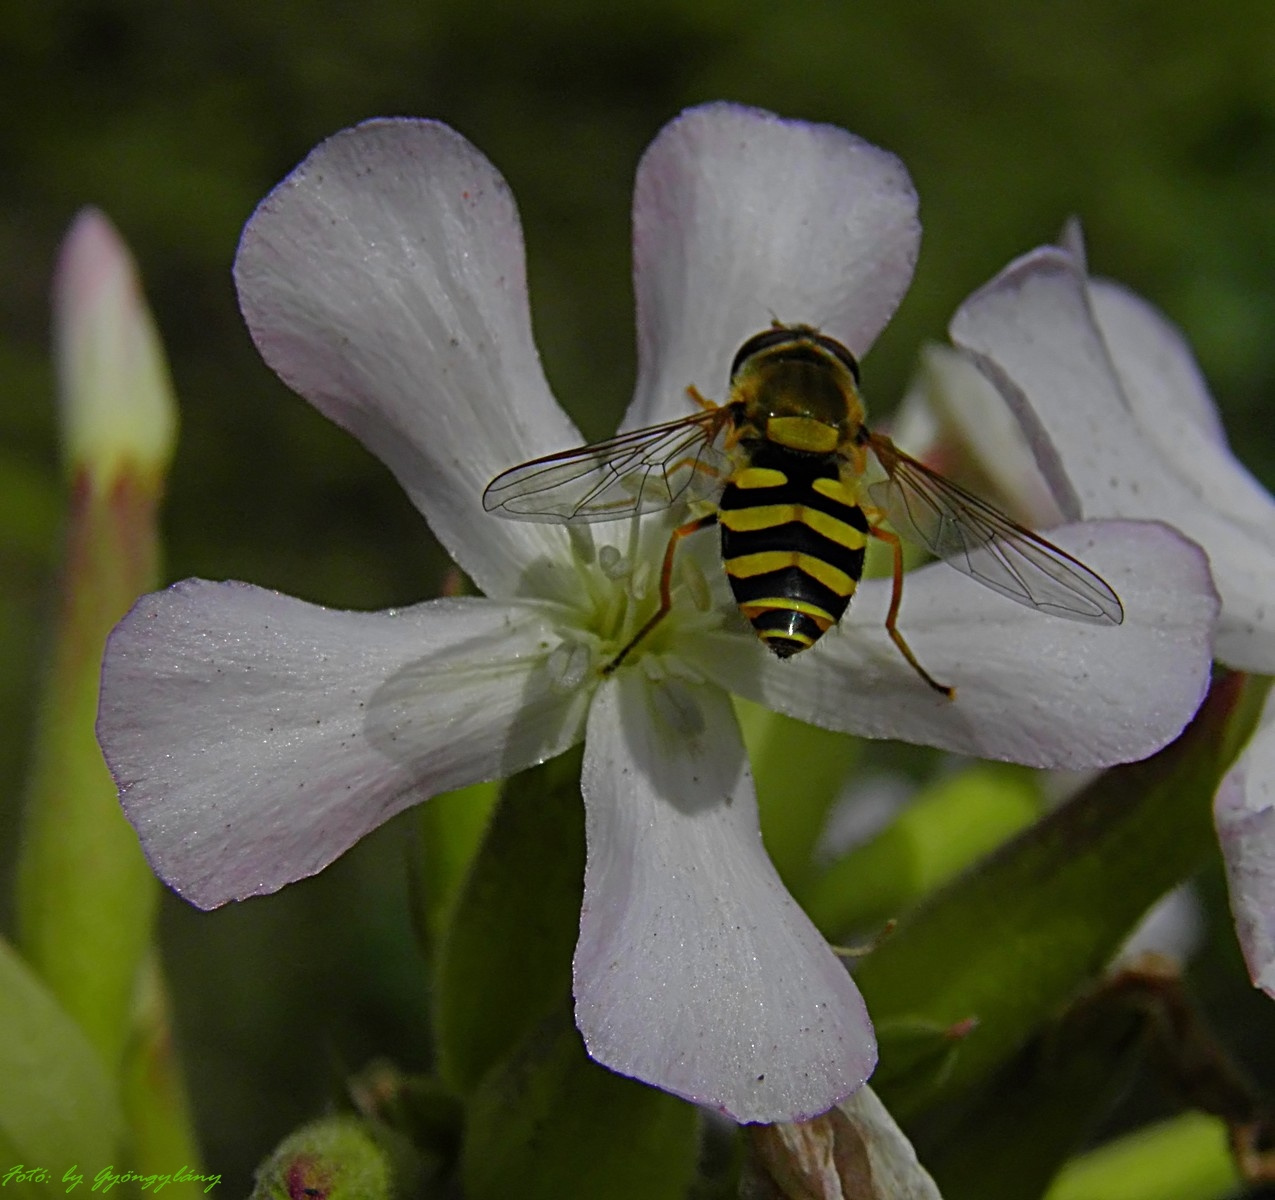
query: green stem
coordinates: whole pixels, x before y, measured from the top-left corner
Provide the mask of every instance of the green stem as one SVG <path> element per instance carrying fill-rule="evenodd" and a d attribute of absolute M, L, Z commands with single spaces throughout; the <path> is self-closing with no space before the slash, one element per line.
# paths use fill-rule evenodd
<path fill-rule="evenodd" d="M 1174 744 L 1147 761 L 1116 768 L 977 867 L 923 902 L 855 972 L 882 1038 L 882 1061 L 873 1085 L 900 1119 L 969 1088 L 997 1067 L 1107 963 L 1151 903 L 1192 873 L 1215 849 L 1210 805 L 1219 779 L 1233 757 L 1242 725 L 1247 731 L 1256 717 L 1256 704 L 1239 704 L 1245 678 L 1233 675 L 1219 679 L 1191 726 Z M 967 1033 L 934 1074 L 903 1070 L 902 1056 L 892 1055 L 890 1028 L 964 1029 Z"/>

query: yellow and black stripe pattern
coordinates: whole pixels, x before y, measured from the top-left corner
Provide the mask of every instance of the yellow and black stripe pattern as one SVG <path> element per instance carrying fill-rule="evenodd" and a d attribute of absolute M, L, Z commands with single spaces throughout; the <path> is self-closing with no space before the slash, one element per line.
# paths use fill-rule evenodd
<path fill-rule="evenodd" d="M 764 440 L 747 457 L 748 465 L 734 473 L 718 502 L 722 551 L 727 575 L 736 601 L 768 648 L 784 659 L 812 646 L 843 615 L 861 577 L 869 524 L 853 490 L 840 480 L 840 455 L 804 453 Z"/>

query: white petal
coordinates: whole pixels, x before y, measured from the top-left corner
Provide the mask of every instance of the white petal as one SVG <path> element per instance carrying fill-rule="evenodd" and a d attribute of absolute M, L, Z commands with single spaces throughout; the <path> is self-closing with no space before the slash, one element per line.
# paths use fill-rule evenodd
<path fill-rule="evenodd" d="M 1019 424 L 997 388 L 963 353 L 936 343 L 923 348 L 919 369 L 894 419 L 897 433 L 901 417 L 909 424 L 895 440 L 903 448 L 1007 511 L 1012 517 L 1034 529 L 1049 529 L 1065 521 Z M 923 422 L 929 413 L 929 429 Z"/>
<path fill-rule="evenodd" d="M 1238 937 L 1253 983 L 1275 998 L 1275 693 L 1271 694 L 1257 732 L 1222 782 L 1215 800 L 1215 821 L 1225 863 L 1232 909 Z"/>
<path fill-rule="evenodd" d="M 322 869 L 370 830 L 404 808 L 439 792 L 508 774 L 557 753 L 579 739 L 587 696 L 555 692 L 543 664 L 558 639 L 543 607 L 476 600 L 441 600 L 386 613 L 340 613 L 244 584 L 190 580 L 140 600 L 111 635 L 104 662 L 97 734 L 125 807 L 156 873 L 187 899 L 203 908 L 270 891 Z"/>
<path fill-rule="evenodd" d="M 1106 342 L 1130 405 L 1148 436 L 1163 432 L 1162 449 L 1177 450 L 1183 437 L 1203 435 L 1225 445 L 1226 438 L 1219 415 L 1185 337 L 1161 313 L 1136 294 L 1114 281 L 1090 278 L 1089 297 L 1096 320 Z"/>
<path fill-rule="evenodd" d="M 1192 883 L 1183 883 L 1160 898 L 1144 916 L 1113 957 L 1113 963 L 1128 964 L 1151 953 L 1184 964 L 1193 958 L 1207 935 L 1205 911 L 1196 886 Z"/>
<path fill-rule="evenodd" d="M 1075 497 L 1063 510 L 1092 517 L 1125 516 L 1167 521 L 1204 547 L 1224 606 L 1215 646 L 1218 659 L 1246 670 L 1275 672 L 1275 523 L 1242 521 L 1214 505 L 1214 490 L 1234 509 L 1241 469 L 1222 444 L 1195 436 L 1192 454 L 1179 456 L 1182 468 L 1166 458 L 1140 428 L 1090 309 L 1084 280 L 1066 254 L 1048 247 L 1023 257 L 963 304 L 950 326 L 953 340 L 977 355 L 1020 419 L 1055 494 Z"/>
<path fill-rule="evenodd" d="M 261 354 L 289 385 L 358 438 L 390 467 L 449 552 L 488 594 L 513 594 L 524 566 L 542 553 L 562 554 L 561 530 L 505 522 L 482 511 L 481 492 L 495 474 L 526 459 L 576 445 L 580 437 L 548 390 L 532 339 L 526 293 L 523 244 L 516 208 L 503 178 L 461 135 L 434 121 L 378 120 L 359 125 L 325 141 L 263 201 L 245 228 L 234 269 L 241 307 Z"/>
<path fill-rule="evenodd" d="M 1142 440 L 1088 305 L 1085 281 L 1070 257 L 1061 250 L 1046 246 L 1018 259 L 962 304 L 950 323 L 951 340 L 992 366 L 991 376 L 1002 391 L 1023 426 L 1043 471 L 1069 519 L 1110 514 L 1111 506 L 1128 502 L 1128 473 L 1138 469 L 1131 459 Z"/>
<path fill-rule="evenodd" d="M 898 627 L 923 665 L 938 680 L 957 689 L 952 701 L 937 695 L 919 678 L 890 641 L 883 626 L 892 588 L 887 579 L 865 581 L 841 625 L 813 648 L 785 662 L 739 639 L 727 651 L 724 637 L 689 644 L 685 653 L 707 676 L 732 691 L 812 724 L 871 737 L 891 738 L 1040 767 L 1096 767 L 1143 758 L 1174 739 L 1198 707 L 1207 689 L 1211 656 L 1210 633 L 1217 606 L 1202 553 L 1167 527 L 1151 523 L 1093 522 L 1051 531 L 1050 539 L 1100 573 L 1125 603 L 1125 622 L 1119 627 L 1095 626 L 1038 613 L 987 590 L 942 563 L 907 574 Z"/>
<path fill-rule="evenodd" d="M 776 321 L 817 325 L 862 357 L 890 317 L 910 282 L 920 237 L 916 195 L 900 160 L 836 127 L 784 120 L 764 111 L 719 102 L 688 110 L 661 131 L 640 162 L 634 204 L 635 285 L 639 331 L 639 384 L 624 426 L 631 428 L 693 412 L 685 393 L 688 384 L 719 400 L 726 388 L 731 360 L 743 341 Z"/>
<path fill-rule="evenodd" d="M 713 687 L 651 685 L 636 671 L 621 671 L 598 690 L 590 716 L 583 776 L 588 852 L 581 934 L 575 957 L 576 1018 L 591 1055 L 610 1068 L 725 1112 L 741 1122 L 794 1120 L 823 1111 L 863 1084 L 875 1063 L 875 1043 L 864 1005 L 846 970 L 783 887 L 761 844 L 754 790 L 737 725 L 727 697 Z"/>
<path fill-rule="evenodd" d="M 1180 332 L 1158 311 L 1127 289 L 1106 280 L 1090 281 L 1089 293 L 1095 316 L 1131 408 L 1143 434 L 1154 443 L 1166 461 L 1210 505 L 1244 522 L 1275 529 L 1275 501 L 1230 453 L 1220 418 L 1191 352 Z"/>

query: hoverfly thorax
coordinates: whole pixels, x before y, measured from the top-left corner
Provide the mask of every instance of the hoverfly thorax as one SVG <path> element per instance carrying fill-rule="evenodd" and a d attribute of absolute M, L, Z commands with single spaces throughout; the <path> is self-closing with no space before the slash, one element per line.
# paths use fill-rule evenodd
<path fill-rule="evenodd" d="M 776 327 L 750 338 L 736 355 L 731 374 L 731 398 L 739 413 L 735 426 L 740 440 L 747 444 L 750 439 L 763 440 L 798 453 L 835 454 L 854 442 L 865 417 L 857 386 L 858 364 L 843 346 L 812 329 L 801 326 L 788 328 Z"/>

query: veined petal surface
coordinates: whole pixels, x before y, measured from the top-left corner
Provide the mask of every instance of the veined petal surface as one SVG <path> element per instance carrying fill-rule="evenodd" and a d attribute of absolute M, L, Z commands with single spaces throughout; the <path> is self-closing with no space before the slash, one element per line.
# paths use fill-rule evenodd
<path fill-rule="evenodd" d="M 581 438 L 549 392 L 532 338 L 526 290 L 523 242 L 516 207 L 502 176 L 466 139 L 436 121 L 376 119 L 344 131 L 323 142 L 262 203 L 245 228 L 234 267 L 244 317 L 261 354 L 287 384 L 359 439 L 391 469 L 451 555 L 489 595 L 514 594 L 524 566 L 543 555 L 565 555 L 563 532 L 550 526 L 517 528 L 483 513 L 480 494 L 494 475 L 520 462 L 577 444 Z"/>
<path fill-rule="evenodd" d="M 1218 606 L 1202 551 L 1168 527 L 1150 522 L 1089 522 L 1050 531 L 1050 540 L 1097 571 L 1115 590 L 1125 606 L 1125 623 L 1117 627 L 1091 625 L 1041 614 L 997 595 L 939 562 L 907 574 L 898 626 L 921 663 L 940 682 L 957 688 L 954 700 L 939 696 L 920 679 L 890 640 L 883 627 L 892 589 L 888 579 L 865 580 L 839 628 L 829 632 L 815 647 L 785 662 L 761 649 L 728 651 L 719 636 L 688 645 L 684 655 L 712 680 L 738 694 L 815 725 L 871 737 L 899 739 L 964 754 L 1052 768 L 1092 768 L 1141 759 L 1174 739 L 1200 705 L 1208 686 L 1212 654 L 1210 634 Z"/>
<path fill-rule="evenodd" d="M 111 635 L 103 669 L 98 735 L 125 807 L 156 873 L 186 899 L 204 908 L 271 891 L 321 870 L 365 834 L 399 811 L 433 794 L 509 774 L 554 755 L 580 739 L 587 694 L 555 690 L 543 663 L 557 641 L 546 607 L 472 599 L 439 600 L 383 614 L 333 611 L 250 585 L 190 580 L 141 599 Z"/>
<path fill-rule="evenodd" d="M 1084 277 L 1065 251 L 1044 247 L 1021 258 L 963 304 L 951 323 L 952 340 L 976 355 L 1022 421 L 1042 467 L 1060 498 L 1070 489 L 1075 498 L 1074 515 L 1141 517 L 1169 522 L 1205 548 L 1223 605 L 1216 641 L 1216 657 L 1231 666 L 1267 673 L 1275 669 L 1275 524 L 1250 519 L 1264 508 L 1243 469 L 1220 442 L 1197 435 L 1192 438 L 1193 451 L 1167 458 L 1141 428 L 1091 306 Z M 1134 391 L 1145 392 L 1147 372 L 1134 378 Z M 1180 377 L 1180 367 L 1168 367 L 1163 376 Z"/>
<path fill-rule="evenodd" d="M 575 957 L 576 1018 L 592 1057 L 613 1069 L 727 1113 L 739 1121 L 790 1121 L 820 1113 L 863 1084 L 876 1062 L 875 1042 L 864 1004 L 847 972 L 781 883 L 761 843 L 754 790 L 737 724 L 727 696 L 713 687 L 649 683 L 638 671 L 622 671 L 599 688 L 590 714 L 583 775 L 588 853 L 580 938 Z"/>
<path fill-rule="evenodd" d="M 1090 280 L 1089 295 L 1095 317 L 1131 409 L 1141 431 L 1204 506 L 1221 510 L 1239 522 L 1275 531 L 1275 500 L 1231 454 L 1218 413 L 1190 350 L 1180 333 L 1151 305 L 1123 287 L 1105 280 Z M 1275 554 L 1275 532 L 1269 537 Z"/>
<path fill-rule="evenodd" d="M 968 357 L 951 347 L 934 343 L 923 348 L 919 368 L 903 401 L 893 418 L 891 434 L 897 446 L 967 486 L 1032 529 L 1047 529 L 1066 523 L 1019 423 L 992 382 Z"/>
<path fill-rule="evenodd" d="M 694 411 L 685 392 L 692 383 L 710 398 L 723 399 L 733 356 L 743 341 L 777 321 L 816 325 L 861 357 L 890 318 L 911 280 L 920 238 L 916 195 L 904 165 L 892 155 L 836 127 L 782 119 L 768 112 L 726 102 L 690 109 L 662 129 L 639 164 L 634 201 L 634 272 L 638 322 L 639 382 L 624 428 L 657 423 Z"/>
<path fill-rule="evenodd" d="M 1275 998 L 1275 691 L 1267 700 L 1261 723 L 1242 754 L 1224 778 L 1215 799 L 1215 821 L 1227 875 L 1230 902 L 1240 944 L 1253 983 Z"/>
<path fill-rule="evenodd" d="M 1088 287 L 1090 303 L 1130 405 L 1144 431 L 1151 437 L 1162 430 L 1161 449 L 1177 449 L 1189 432 L 1225 445 L 1226 437 L 1220 418 L 1189 345 L 1179 330 L 1146 301 L 1115 281 L 1090 277 Z"/>

